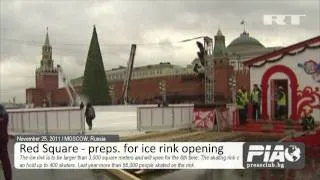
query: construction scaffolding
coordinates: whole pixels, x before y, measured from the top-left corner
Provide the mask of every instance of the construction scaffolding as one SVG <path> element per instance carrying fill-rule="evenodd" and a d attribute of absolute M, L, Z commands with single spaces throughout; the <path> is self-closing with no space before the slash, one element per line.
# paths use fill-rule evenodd
<path fill-rule="evenodd" d="M 215 102 L 214 99 L 214 75 L 213 50 L 213 42 L 212 38 L 205 36 L 204 39 L 205 56 L 205 104 L 212 104 Z"/>

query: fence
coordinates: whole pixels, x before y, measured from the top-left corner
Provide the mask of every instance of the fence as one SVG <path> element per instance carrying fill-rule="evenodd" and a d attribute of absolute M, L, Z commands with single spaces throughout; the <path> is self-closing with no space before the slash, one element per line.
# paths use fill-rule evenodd
<path fill-rule="evenodd" d="M 54 134 L 58 133 L 71 134 L 83 134 L 85 130 L 84 117 L 83 111 L 82 111 L 77 107 L 65 107 L 61 108 L 50 108 L 28 109 L 18 109 L 8 110 L 9 118 L 9 122 L 8 129 L 10 134 Z"/>
<path fill-rule="evenodd" d="M 172 129 L 187 128 L 191 127 L 192 122 L 193 118 L 193 105 L 186 105 L 182 106 L 162 107 L 161 108 L 157 107 L 138 107 L 137 110 L 137 129 L 140 131 L 156 130 L 167 129 Z"/>
<path fill-rule="evenodd" d="M 206 109 L 196 108 L 192 105 L 182 105 L 178 106 L 177 105 L 169 107 L 137 107 L 137 129 L 140 131 L 145 131 L 167 129 L 195 128 L 198 129 L 213 129 L 215 124 L 217 125 L 218 131 L 226 129 L 235 128 L 238 124 L 236 113 L 236 109 L 234 105 L 226 105 L 225 108 L 212 108 Z"/>

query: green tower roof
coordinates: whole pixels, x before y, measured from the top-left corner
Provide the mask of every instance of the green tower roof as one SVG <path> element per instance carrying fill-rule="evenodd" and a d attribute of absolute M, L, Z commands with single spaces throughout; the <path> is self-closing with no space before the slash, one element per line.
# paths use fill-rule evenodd
<path fill-rule="evenodd" d="M 214 57 L 221 57 L 226 55 L 225 38 L 220 29 L 221 28 L 219 28 L 217 33 L 215 37 L 214 36 L 215 40 L 214 49 L 213 53 Z"/>

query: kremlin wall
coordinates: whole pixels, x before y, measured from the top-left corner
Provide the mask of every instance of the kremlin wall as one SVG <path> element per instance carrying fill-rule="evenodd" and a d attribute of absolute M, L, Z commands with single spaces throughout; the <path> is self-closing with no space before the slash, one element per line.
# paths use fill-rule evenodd
<path fill-rule="evenodd" d="M 205 95 L 205 82 L 197 77 L 196 73 L 193 72 L 193 67 L 200 60 L 190 58 L 190 64 L 185 67 L 183 67 L 166 62 L 162 62 L 156 64 L 138 67 L 134 67 L 128 93 L 130 102 L 136 104 L 153 104 L 159 102 L 160 94 L 160 88 L 159 83 L 163 81 L 166 83 L 166 93 L 168 103 L 203 103 Z M 279 47 L 265 47 L 257 40 L 244 31 L 239 37 L 235 39 L 227 46 L 225 46 L 225 38 L 220 29 L 214 37 L 214 49 L 213 54 L 215 83 L 214 81 L 214 94 L 216 102 L 232 102 L 232 90 L 228 82 L 232 76 L 235 78 L 236 88 L 244 87 L 250 89 L 250 75 L 249 70 L 243 68 L 242 62 L 251 58 L 279 49 Z M 26 89 L 26 103 L 31 104 L 35 107 L 48 106 L 67 106 L 70 101 L 68 94 L 65 88 L 58 88 L 59 75 L 52 59 L 52 48 L 49 42 L 49 36 L 47 32 L 42 51 L 42 59 L 40 63 L 41 67 L 37 68 L 35 73 L 36 87 Z M 107 79 L 113 104 L 120 104 L 123 83 L 125 75 L 126 67 L 121 66 L 106 71 Z M 71 82 L 80 95 L 83 77 L 79 77 L 71 80 Z"/>

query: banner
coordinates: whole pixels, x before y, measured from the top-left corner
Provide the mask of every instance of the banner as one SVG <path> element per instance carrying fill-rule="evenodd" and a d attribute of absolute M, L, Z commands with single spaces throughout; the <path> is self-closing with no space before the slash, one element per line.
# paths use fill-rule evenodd
<path fill-rule="evenodd" d="M 213 110 L 206 110 L 198 109 L 194 109 L 193 112 L 194 117 L 192 122 L 194 127 L 197 128 L 212 129 L 214 125 L 215 119 L 215 114 Z"/>
<path fill-rule="evenodd" d="M 219 121 L 221 130 L 227 129 L 232 123 L 229 123 L 228 120 L 228 110 L 227 108 L 223 108 L 205 109 L 200 109 L 194 108 L 193 113 L 194 116 L 193 121 L 193 126 L 194 128 L 207 129 L 213 129 L 214 125 L 218 124 L 217 123 L 217 121 Z"/>
<path fill-rule="evenodd" d="M 233 142 L 107 142 L 109 139 L 93 136 L 89 137 L 85 136 L 40 136 L 43 138 L 22 138 L 14 144 L 14 166 L 18 169 L 217 169 L 274 168 L 303 168 L 305 164 L 304 153 L 304 145 L 301 143 L 279 143 L 271 142 L 255 143 Z"/>

